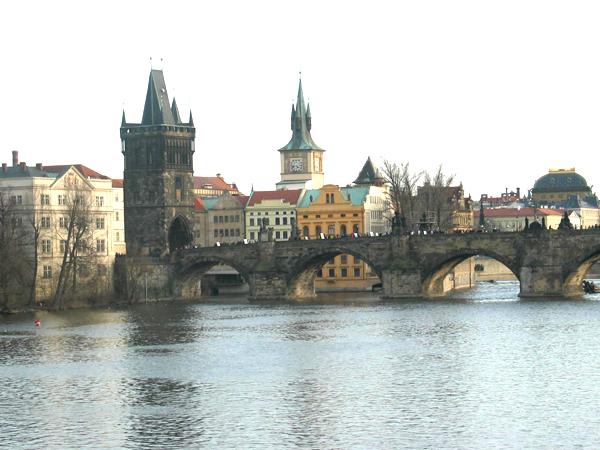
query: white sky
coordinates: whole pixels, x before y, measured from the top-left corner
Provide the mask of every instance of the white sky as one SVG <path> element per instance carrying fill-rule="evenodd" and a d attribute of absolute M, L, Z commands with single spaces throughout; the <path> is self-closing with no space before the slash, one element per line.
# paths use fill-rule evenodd
<path fill-rule="evenodd" d="M 0 110 L 0 161 L 11 163 L 11 150 L 19 150 L 20 159 L 30 164 L 82 163 L 111 177 L 122 177 L 119 129 L 123 106 L 128 122 L 140 122 L 152 55 L 155 68 L 163 68 L 170 98 L 176 97 L 183 119 L 192 108 L 197 134 L 194 164 L 196 176 L 220 173 L 247 193 L 253 182 L 255 189 L 273 189 L 279 178 L 279 149 L 291 136 L 289 115 L 301 69 L 306 99 L 310 100 L 315 142 L 327 150 L 324 162 L 326 182 L 344 185 L 352 182 L 366 159 L 408 161 L 414 169 L 434 170 L 441 163 L 477 200 L 482 192 L 496 195 L 519 186 L 524 192 L 551 167 L 574 167 L 593 185 L 599 186 L 600 107 L 600 2 L 596 1 L 353 1 L 164 1 L 78 2 L 22 0 L 0 4 L 0 21 L 2 106 Z"/>

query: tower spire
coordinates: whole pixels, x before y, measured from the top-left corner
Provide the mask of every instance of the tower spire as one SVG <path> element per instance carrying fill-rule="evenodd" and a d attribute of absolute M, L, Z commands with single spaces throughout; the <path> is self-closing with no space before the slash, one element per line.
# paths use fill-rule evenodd
<path fill-rule="evenodd" d="M 302 84 L 301 73 L 300 74 L 296 104 L 292 105 L 291 120 L 291 128 L 293 132 L 292 138 L 288 144 L 279 150 L 308 150 L 308 149 L 323 150 L 316 145 L 311 136 L 310 133 L 312 123 L 310 109 L 305 103 Z"/>
<path fill-rule="evenodd" d="M 125 112 L 123 108 L 122 114 L 122 118 L 121 127 L 125 127 L 126 125 L 126 121 Z"/>
<path fill-rule="evenodd" d="M 172 115 L 175 123 L 177 124 L 181 124 L 181 120 L 178 109 L 177 105 L 176 100 L 174 97 L 173 100 L 171 108 Z"/>
<path fill-rule="evenodd" d="M 152 69 L 150 73 L 146 98 L 142 121 L 142 125 L 171 125 L 175 124 L 170 104 L 162 70 L 156 70 Z"/>

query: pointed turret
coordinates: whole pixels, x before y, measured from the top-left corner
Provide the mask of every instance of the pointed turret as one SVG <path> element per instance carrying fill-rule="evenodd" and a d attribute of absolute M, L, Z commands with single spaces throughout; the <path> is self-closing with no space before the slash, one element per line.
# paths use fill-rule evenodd
<path fill-rule="evenodd" d="M 354 182 L 357 185 L 371 185 L 382 186 L 385 181 L 381 175 L 379 171 L 371 161 L 369 156 L 360 172 L 357 178 Z"/>
<path fill-rule="evenodd" d="M 299 82 L 296 106 L 292 105 L 291 123 L 291 127 L 293 134 L 289 143 L 284 147 L 280 149 L 280 151 L 291 150 L 323 150 L 317 146 L 310 135 L 311 123 L 310 110 L 306 108 L 305 104 L 301 78 Z"/>
<path fill-rule="evenodd" d="M 175 124 L 181 124 L 181 120 L 178 109 L 176 101 L 176 99 L 174 98 L 172 103 L 171 110 L 172 114 Z"/>
<path fill-rule="evenodd" d="M 191 110 L 190 109 L 189 117 L 188 126 L 194 126 L 194 123 Z"/>
<path fill-rule="evenodd" d="M 151 70 L 142 120 L 142 125 L 171 125 L 175 124 L 169 101 L 163 74 L 162 70 Z"/>
<path fill-rule="evenodd" d="M 122 117 L 121 127 L 125 127 L 126 125 L 126 123 L 125 112 L 123 108 Z"/>

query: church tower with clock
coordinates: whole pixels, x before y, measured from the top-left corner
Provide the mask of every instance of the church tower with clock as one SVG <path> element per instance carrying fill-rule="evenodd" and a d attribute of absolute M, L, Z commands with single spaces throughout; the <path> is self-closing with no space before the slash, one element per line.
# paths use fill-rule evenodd
<path fill-rule="evenodd" d="M 296 105 L 292 105 L 291 120 L 292 137 L 288 144 L 279 150 L 281 165 L 281 181 L 276 184 L 277 189 L 317 189 L 322 187 L 324 183 L 323 156 L 325 150 L 316 145 L 311 136 L 311 120 L 310 105 L 305 105 L 302 87 L 302 82 L 300 79 Z"/>

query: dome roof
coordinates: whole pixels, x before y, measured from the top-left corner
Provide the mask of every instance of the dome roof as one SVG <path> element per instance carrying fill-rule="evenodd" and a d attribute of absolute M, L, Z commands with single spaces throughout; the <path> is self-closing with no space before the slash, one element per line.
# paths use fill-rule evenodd
<path fill-rule="evenodd" d="M 582 191 L 589 192 L 590 188 L 587 184 L 586 180 L 572 169 L 569 170 L 562 169 L 558 170 L 552 170 L 547 174 L 539 178 L 534 185 L 533 192 L 559 192 Z"/>

